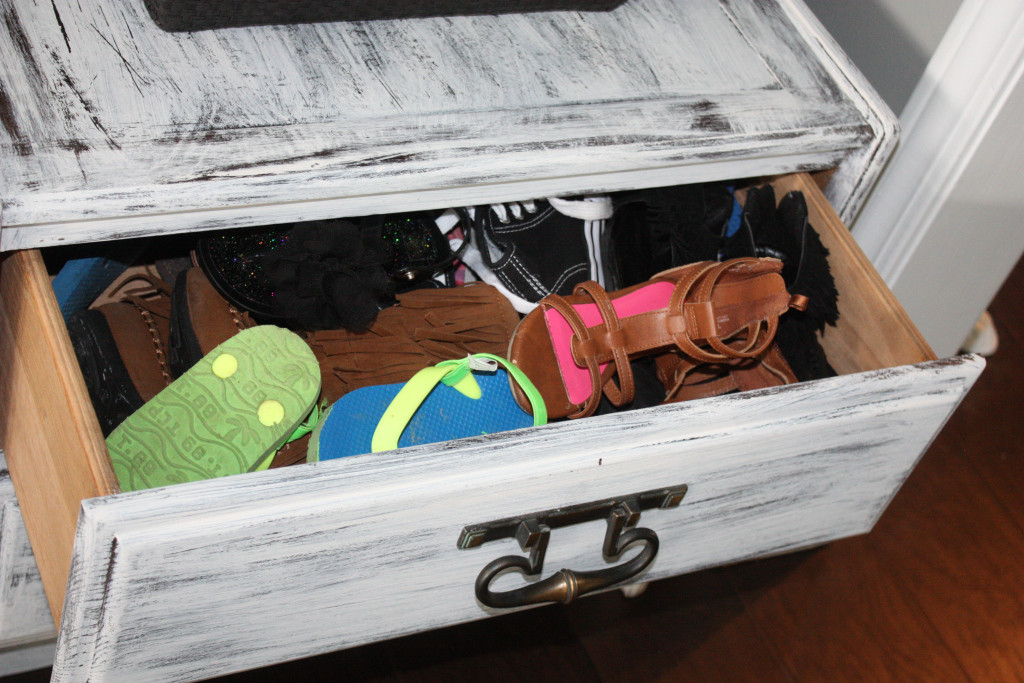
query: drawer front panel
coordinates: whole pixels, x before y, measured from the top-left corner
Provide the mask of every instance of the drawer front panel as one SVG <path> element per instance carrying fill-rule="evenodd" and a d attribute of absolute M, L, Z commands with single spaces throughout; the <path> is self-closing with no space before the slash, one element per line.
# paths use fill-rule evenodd
<path fill-rule="evenodd" d="M 79 523 L 55 671 L 55 680 L 174 680 L 217 675 L 500 613 L 478 604 L 472 588 L 478 572 L 492 559 L 521 551 L 511 538 L 460 551 L 456 543 L 463 526 L 683 483 L 690 489 L 678 509 L 643 511 L 640 525 L 654 529 L 661 539 L 661 551 L 640 580 L 657 579 L 726 562 L 782 552 L 869 530 L 933 437 L 982 369 L 981 359 L 964 357 L 598 418 L 434 446 L 85 501 Z M 579 570 L 600 569 L 604 523 L 600 520 L 552 532 L 544 577 L 563 567 Z M 494 582 L 503 591 L 522 584 L 515 573 Z"/>

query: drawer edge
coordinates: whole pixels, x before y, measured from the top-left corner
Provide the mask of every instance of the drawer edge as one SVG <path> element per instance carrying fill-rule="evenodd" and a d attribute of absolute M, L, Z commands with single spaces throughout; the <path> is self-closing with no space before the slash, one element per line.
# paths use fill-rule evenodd
<path fill-rule="evenodd" d="M 686 549 L 680 570 L 654 567 L 650 579 L 789 550 L 869 531 L 937 431 L 965 395 L 985 364 L 982 358 L 967 356 L 652 409 L 672 416 L 643 411 L 589 419 L 593 429 L 579 423 L 555 426 L 563 443 L 576 443 L 592 430 L 581 452 L 550 454 L 551 430 L 543 427 L 498 438 L 457 442 L 441 451 L 425 447 L 303 468 L 178 486 L 172 498 L 160 489 L 84 502 L 54 680 L 107 680 L 129 675 L 135 680 L 167 680 L 195 675 L 194 665 L 172 655 L 187 648 L 182 642 L 153 642 L 139 610 L 166 615 L 157 605 L 172 598 L 152 593 L 158 586 L 177 595 L 176 605 L 195 590 L 195 575 L 220 577 L 213 599 L 229 601 L 235 614 L 219 618 L 217 609 L 202 611 L 202 619 L 220 619 L 202 638 L 224 638 L 230 620 L 246 619 L 254 642 L 263 642 L 271 628 L 281 628 L 273 609 L 290 611 L 292 603 L 310 600 L 303 586 L 288 585 L 282 573 L 296 571 L 291 562 L 280 564 L 280 557 L 294 558 L 303 577 L 325 551 L 349 559 L 338 565 L 338 585 L 363 581 L 379 563 L 394 572 L 399 558 L 360 560 L 345 548 L 319 546 L 321 533 L 359 546 L 360 520 L 381 525 L 381 518 L 362 509 L 382 497 L 395 503 L 411 528 L 396 534 L 405 544 L 431 533 L 445 553 L 454 551 L 458 525 L 488 521 L 483 509 L 504 518 L 517 503 L 495 499 L 492 488 L 513 481 L 523 494 L 539 482 L 561 487 L 559 473 L 586 480 L 581 497 L 598 498 L 686 480 L 698 470 L 718 467 L 721 455 L 738 458 L 752 446 L 787 423 L 802 429 L 800 443 L 807 443 L 808 420 L 819 435 L 834 430 L 835 445 L 807 446 L 811 460 L 792 461 L 780 492 L 751 494 L 782 520 L 796 520 L 786 506 L 808 490 L 821 501 L 798 505 L 800 533 L 785 531 L 777 539 L 749 535 L 764 545 L 755 552 L 710 552 L 702 559 Z M 458 587 L 447 587 L 460 602 L 448 618 L 411 623 L 405 615 L 391 615 L 381 623 L 364 622 L 358 634 L 347 633 L 328 643 L 307 641 L 313 633 L 291 634 L 286 642 L 273 642 L 275 651 L 237 653 L 223 644 L 208 651 L 202 665 L 215 675 L 239 669 L 241 659 L 258 666 L 489 615 L 472 607 L 470 579 L 460 576 Z M 270 593 L 235 584 L 250 558 L 214 556 L 228 539 L 266 545 L 265 529 L 291 535 L 295 521 L 316 524 L 301 538 L 272 537 L 281 546 L 266 557 L 253 545 L 255 584 L 279 586 Z M 677 446 L 688 454 L 672 481 L 649 481 L 650 457 L 664 465 Z M 801 473 L 820 456 L 835 464 L 817 483 L 803 482 Z M 752 436 L 729 437 L 731 420 L 749 411 L 765 419 L 750 421 Z M 446 520 L 421 519 L 418 510 L 446 513 L 450 505 L 463 506 L 465 497 L 477 501 Z M 705 515 L 719 503 L 705 495 L 706 509 L 659 512 L 671 527 L 675 514 Z M 850 468 L 863 468 L 865 499 L 848 490 Z M 529 507 L 578 503 L 529 493 Z M 192 616 L 176 614 L 176 639 L 196 631 L 181 625 L 200 616 L 195 609 Z M 353 598 L 341 587 L 328 595 L 315 594 L 328 605 Z M 627 452 L 599 441 L 611 432 L 622 433 Z M 514 449 L 515 456 L 495 462 L 489 454 L 497 445 Z M 151 565 L 165 551 L 174 559 L 165 575 Z M 179 538 L 185 527 L 207 526 L 195 542 Z M 415 586 L 404 586 L 391 601 L 417 600 Z M 327 629 L 345 629 L 336 619 L 310 619 Z M 699 454 L 710 445 L 723 445 L 710 463 Z M 590 447 L 604 448 L 604 471 Z M 700 487 L 692 487 L 687 499 L 702 501 Z M 395 552 L 390 544 L 375 546 L 381 556 Z M 423 546 L 402 551 L 422 558 Z M 699 425 L 678 435 L 677 424 Z M 861 463 L 860 448 L 869 450 L 869 461 Z M 823 396 L 838 396 L 824 407 Z M 430 575 L 441 583 L 451 577 Z"/>

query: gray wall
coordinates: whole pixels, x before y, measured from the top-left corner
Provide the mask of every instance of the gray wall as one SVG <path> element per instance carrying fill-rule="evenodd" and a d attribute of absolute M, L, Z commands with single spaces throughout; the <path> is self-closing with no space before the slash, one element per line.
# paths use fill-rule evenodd
<path fill-rule="evenodd" d="M 899 145 L 852 227 L 854 234 L 919 329 L 940 357 L 954 354 L 1024 251 L 1024 193 L 1020 192 L 1024 171 L 1024 5 L 1018 0 L 855 0 L 805 0 L 894 110 L 900 112 L 903 128 Z M 939 54 L 925 78 L 921 77 L 933 54 Z"/>
<path fill-rule="evenodd" d="M 806 3 L 877 90 L 896 114 L 900 113 L 921 76 L 926 65 L 960 5 L 962 0 L 805 0 Z"/>

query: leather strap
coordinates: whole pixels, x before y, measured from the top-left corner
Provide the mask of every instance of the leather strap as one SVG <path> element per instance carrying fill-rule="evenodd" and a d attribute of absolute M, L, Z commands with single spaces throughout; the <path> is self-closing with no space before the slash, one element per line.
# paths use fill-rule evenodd
<path fill-rule="evenodd" d="M 585 417 L 593 414 L 599 404 L 601 388 L 603 384 L 596 352 L 596 347 L 589 329 L 570 304 L 562 297 L 556 294 L 551 294 L 540 301 L 540 306 L 553 308 L 566 320 L 573 332 L 574 359 L 578 364 L 582 362 L 589 372 L 592 389 L 591 393 L 587 400 L 576 412 L 569 415 L 570 419 Z M 577 348 L 579 353 L 577 358 Z"/>
<path fill-rule="evenodd" d="M 686 365 L 677 368 L 677 391 L 723 393 L 737 388 L 736 379 L 726 379 L 698 389 L 686 384 L 687 375 L 701 364 L 732 364 L 761 357 L 773 343 L 779 316 L 786 306 L 800 303 L 786 293 L 778 271 L 764 268 L 766 259 L 743 258 L 722 262 L 701 262 L 668 271 L 655 279 L 675 281 L 667 308 L 639 314 L 620 319 L 607 292 L 595 282 L 585 282 L 576 286 L 573 294 L 591 300 L 601 315 L 601 324 L 588 327 L 571 304 L 562 296 L 550 295 L 540 302 L 541 306 L 555 310 L 564 318 L 572 331 L 571 352 L 576 365 L 587 369 L 592 387 L 591 394 L 570 418 L 586 417 L 596 412 L 602 393 L 617 407 L 631 403 L 635 394 L 635 382 L 629 360 L 631 355 L 673 345 L 687 358 Z M 755 378 L 758 383 L 768 382 L 759 369 Z M 768 370 L 770 377 L 783 372 Z"/>
<path fill-rule="evenodd" d="M 740 258 L 712 265 L 702 269 L 697 277 L 681 280 L 673 292 L 669 306 L 670 315 L 678 310 L 680 314 L 687 316 L 688 325 L 676 334 L 675 341 L 680 350 L 696 360 L 709 363 L 720 362 L 736 357 L 753 358 L 765 351 L 774 338 L 778 323 L 778 315 L 769 312 L 765 320 L 756 320 L 747 326 L 749 345 L 741 348 L 730 347 L 723 343 L 717 332 L 717 324 L 711 299 L 715 287 L 726 273 L 737 271 L 757 265 L 759 260 L 752 258 Z M 712 324 L 706 323 L 702 326 L 696 317 L 694 305 L 707 307 L 712 317 Z M 751 302 L 756 301 L 766 293 L 755 279 L 750 292 Z M 693 339 L 704 339 L 716 353 L 706 351 L 695 344 Z M 768 324 L 764 336 L 759 335 L 762 322 Z M 694 331 L 703 328 L 711 332 L 705 336 Z M 690 297 L 695 284 L 696 289 Z"/>
<path fill-rule="evenodd" d="M 798 380 L 783 356 L 777 344 L 773 341 L 763 356 L 756 359 L 739 359 L 728 365 L 695 365 L 684 358 L 679 361 L 674 370 L 675 385 L 668 391 L 666 402 L 677 402 L 720 395 L 736 391 L 745 391 L 784 385 L 794 383 Z"/>
<path fill-rule="evenodd" d="M 626 347 L 626 337 L 621 320 L 614 309 L 607 293 L 596 282 L 588 281 L 577 285 L 574 290 L 575 294 L 587 294 L 596 304 L 604 322 L 605 332 L 604 346 L 611 349 L 613 357 L 614 371 L 602 373 L 602 389 L 616 408 L 631 403 L 635 395 L 635 382 Z M 618 376 L 618 385 L 612 378 Z"/>

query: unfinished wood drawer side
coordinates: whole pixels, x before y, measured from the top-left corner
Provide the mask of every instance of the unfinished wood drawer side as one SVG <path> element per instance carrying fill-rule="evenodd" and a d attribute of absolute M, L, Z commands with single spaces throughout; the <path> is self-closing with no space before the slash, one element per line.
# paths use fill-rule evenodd
<path fill-rule="evenodd" d="M 0 438 L 55 622 L 59 621 L 81 500 L 119 491 L 102 435 L 41 258 L 37 250 L 12 253 L 0 262 L 0 397 Z"/>
<path fill-rule="evenodd" d="M 810 175 L 801 173 L 778 177 L 772 181 L 778 201 L 793 190 L 804 192 L 810 221 L 830 253 L 829 261 L 839 294 L 840 316 L 836 328 L 826 328 L 822 340 L 828 359 L 840 375 L 912 364 L 936 359 L 935 354 L 916 328 L 899 302 L 886 285 Z"/>

